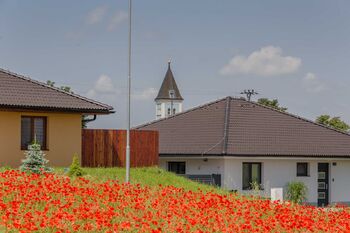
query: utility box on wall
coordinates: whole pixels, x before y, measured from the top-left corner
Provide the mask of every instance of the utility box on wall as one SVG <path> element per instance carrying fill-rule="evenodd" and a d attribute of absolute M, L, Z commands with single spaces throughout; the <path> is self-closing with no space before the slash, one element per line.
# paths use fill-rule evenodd
<path fill-rule="evenodd" d="M 278 201 L 282 202 L 283 200 L 283 188 L 271 188 L 271 201 Z"/>

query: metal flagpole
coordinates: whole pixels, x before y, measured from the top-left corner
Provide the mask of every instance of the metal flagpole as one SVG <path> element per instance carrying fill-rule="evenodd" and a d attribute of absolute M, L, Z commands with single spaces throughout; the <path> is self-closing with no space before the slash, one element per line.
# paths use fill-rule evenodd
<path fill-rule="evenodd" d="M 129 33 L 128 60 L 128 92 L 127 111 L 127 133 L 126 138 L 127 136 L 126 155 L 126 172 L 125 181 L 126 183 L 130 182 L 130 114 L 131 96 L 131 28 L 132 0 L 129 0 Z"/>

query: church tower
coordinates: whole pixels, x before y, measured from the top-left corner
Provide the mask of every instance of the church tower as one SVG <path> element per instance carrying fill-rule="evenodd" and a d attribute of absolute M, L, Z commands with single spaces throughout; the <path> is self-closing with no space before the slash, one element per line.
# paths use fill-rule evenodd
<path fill-rule="evenodd" d="M 182 105 L 183 99 L 180 93 L 175 80 L 172 73 L 170 65 L 171 61 L 169 59 L 168 64 L 168 68 L 163 81 L 160 89 L 156 98 L 155 97 L 156 107 L 156 119 L 160 119 L 166 117 L 182 112 Z"/>

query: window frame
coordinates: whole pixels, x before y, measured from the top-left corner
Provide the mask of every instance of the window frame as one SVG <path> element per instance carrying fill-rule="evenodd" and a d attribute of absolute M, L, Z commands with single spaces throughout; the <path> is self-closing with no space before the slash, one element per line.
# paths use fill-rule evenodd
<path fill-rule="evenodd" d="M 243 162 L 242 165 L 242 190 L 251 190 L 252 176 L 252 165 L 258 165 L 259 167 L 259 178 L 258 182 L 261 189 L 262 181 L 262 163 L 260 162 Z M 249 186 L 246 186 L 244 183 L 244 165 L 246 164 L 248 165 L 249 179 Z"/>
<path fill-rule="evenodd" d="M 307 162 L 297 162 L 296 165 L 296 176 L 299 177 L 308 177 L 309 175 L 309 163 Z M 298 173 L 298 165 L 306 165 L 306 173 Z"/>
<path fill-rule="evenodd" d="M 45 116 L 32 116 L 24 115 L 22 116 L 21 117 L 21 129 L 20 140 L 20 144 L 21 150 L 28 150 L 28 148 L 22 145 L 22 119 L 25 118 L 29 118 L 30 120 L 30 133 L 31 141 L 35 140 L 34 139 L 34 123 L 35 119 L 42 119 L 43 121 L 43 130 L 44 134 L 43 139 L 44 137 L 43 145 L 40 145 L 42 150 L 48 150 L 47 143 L 47 117 Z"/>
<path fill-rule="evenodd" d="M 169 172 L 172 172 L 179 175 L 185 175 L 186 173 L 186 162 L 184 161 L 168 161 L 167 163 L 167 167 Z M 178 173 L 176 170 L 175 172 L 170 170 L 171 163 L 172 164 L 184 164 L 184 173 Z M 179 170 L 181 169 L 176 169 Z"/>

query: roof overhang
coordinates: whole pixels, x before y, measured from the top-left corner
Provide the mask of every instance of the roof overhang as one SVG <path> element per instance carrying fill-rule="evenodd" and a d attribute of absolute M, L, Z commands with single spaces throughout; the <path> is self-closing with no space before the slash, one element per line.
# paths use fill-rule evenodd
<path fill-rule="evenodd" d="M 27 112 L 33 112 L 31 111 L 40 112 L 50 112 L 71 113 L 91 114 L 95 114 L 99 115 L 99 114 L 103 115 L 115 113 L 116 112 L 112 109 L 90 109 L 70 108 L 49 107 L 31 106 L 25 106 L 5 105 L 0 105 L 0 111 L 6 111 Z"/>
<path fill-rule="evenodd" d="M 290 158 L 314 158 L 335 159 L 350 159 L 350 155 L 278 155 L 266 154 L 268 155 L 260 154 L 256 154 L 252 155 L 248 154 L 183 154 L 163 153 L 159 153 L 159 157 L 165 158 L 169 157 L 170 158 L 174 158 L 178 157 L 185 158 L 199 158 L 220 157 L 225 157 L 246 158 L 277 158 L 275 159 L 281 158 L 285 158 L 283 159 Z"/>

